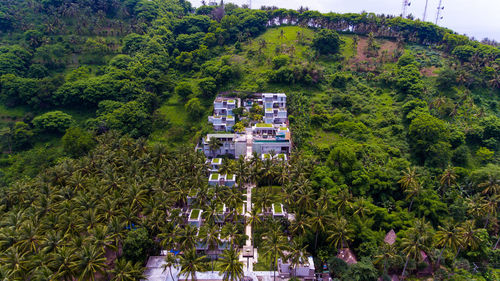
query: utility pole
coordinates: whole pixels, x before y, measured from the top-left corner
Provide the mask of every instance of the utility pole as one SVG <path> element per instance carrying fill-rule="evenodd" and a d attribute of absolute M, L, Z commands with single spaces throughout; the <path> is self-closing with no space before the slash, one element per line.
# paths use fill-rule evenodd
<path fill-rule="evenodd" d="M 424 21 L 425 23 L 427 13 L 428 1 L 429 0 L 426 0 L 424 12 L 422 21 Z"/>
<path fill-rule="evenodd" d="M 406 17 L 407 7 L 410 6 L 411 2 L 410 4 L 409 0 L 403 0 L 402 11 L 402 18 L 405 18 Z"/>
<path fill-rule="evenodd" d="M 445 8 L 442 5 L 442 0 L 440 0 L 439 3 L 437 10 L 435 24 L 437 25 L 440 19 L 442 19 L 441 15 L 441 11 Z"/>

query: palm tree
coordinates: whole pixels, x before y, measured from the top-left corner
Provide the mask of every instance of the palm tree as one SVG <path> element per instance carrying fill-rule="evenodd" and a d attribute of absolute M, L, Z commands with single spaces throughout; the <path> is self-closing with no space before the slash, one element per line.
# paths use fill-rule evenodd
<path fill-rule="evenodd" d="M 487 180 L 483 182 L 478 185 L 479 188 L 483 189 L 482 193 L 485 194 L 499 194 L 500 192 L 500 180 L 495 178 L 493 175 L 489 175 L 488 180 Z"/>
<path fill-rule="evenodd" d="M 250 212 L 247 212 L 246 223 L 246 224 L 251 226 L 252 231 L 251 236 L 252 234 L 252 245 L 256 245 L 254 243 L 254 232 L 255 226 L 260 224 L 262 221 L 260 217 L 260 210 L 257 208 L 252 208 Z"/>
<path fill-rule="evenodd" d="M 303 264 L 307 259 L 308 254 L 306 249 L 307 247 L 301 240 L 301 239 L 296 238 L 298 239 L 293 239 L 290 245 L 289 249 L 289 253 L 290 254 L 286 255 L 285 259 L 288 260 L 293 268 L 296 269 L 298 265 Z M 297 271 L 293 270 L 293 274 L 297 273 L 295 272 Z"/>
<path fill-rule="evenodd" d="M 294 219 L 291 223 L 290 229 L 294 236 L 304 236 L 306 233 L 309 228 L 310 230 L 311 225 L 309 224 L 309 220 L 305 215 L 301 213 L 297 213 Z"/>
<path fill-rule="evenodd" d="M 191 277 L 191 280 L 195 281 L 197 280 L 196 276 L 196 272 L 201 271 L 203 271 L 206 267 L 204 261 L 206 257 L 204 256 L 198 257 L 196 253 L 196 249 L 194 247 L 186 250 L 183 255 L 180 256 L 180 259 L 179 264 L 181 268 L 180 274 L 186 275 L 186 277 Z"/>
<path fill-rule="evenodd" d="M 381 251 L 382 251 L 380 255 L 375 256 L 376 260 L 375 258 L 374 264 L 378 264 L 379 262 L 383 260 L 383 274 L 387 274 L 388 269 L 387 268 L 387 264 L 397 259 L 401 259 L 400 255 L 398 255 L 395 245 L 391 245 L 386 243 L 383 243 Z"/>
<path fill-rule="evenodd" d="M 242 280 L 244 275 L 243 268 L 243 263 L 239 259 L 239 250 L 231 245 L 231 248 L 224 251 L 221 256 L 222 258 L 220 259 L 221 273 L 219 273 L 223 275 L 223 281 L 233 281 Z"/>
<path fill-rule="evenodd" d="M 163 266 L 162 266 L 164 270 L 169 269 L 169 273 L 170 275 L 172 280 L 174 280 L 174 278 L 172 272 L 172 267 L 176 267 L 178 263 L 178 262 L 174 254 L 170 253 L 166 255 L 164 259 L 165 263 Z"/>
<path fill-rule="evenodd" d="M 83 245 L 82 249 L 77 254 L 77 258 L 73 264 L 73 268 L 80 272 L 80 277 L 79 275 L 78 280 L 88 280 L 95 281 L 95 273 L 104 273 L 106 266 L 106 259 L 102 250 L 94 246 Z"/>
<path fill-rule="evenodd" d="M 344 243 L 351 241 L 354 234 L 354 231 L 345 218 L 341 217 L 337 218 L 331 223 L 332 227 L 328 232 L 327 242 L 328 241 L 340 251 L 344 245 Z"/>
<path fill-rule="evenodd" d="M 460 243 L 456 254 L 453 261 L 453 266 L 455 263 L 455 261 L 459 254 L 462 249 L 469 248 L 474 250 L 478 248 L 481 242 L 481 238 L 479 235 L 479 231 L 475 227 L 473 220 L 469 220 L 461 224 L 458 228 L 458 234 Z"/>
<path fill-rule="evenodd" d="M 115 263 L 115 267 L 111 271 L 113 275 L 112 281 L 128 281 L 141 280 L 145 278 L 143 274 L 143 269 L 140 263 L 133 264 L 131 261 L 127 261 L 124 259 L 118 259 Z"/>
<path fill-rule="evenodd" d="M 177 240 L 179 243 L 179 249 L 185 251 L 196 247 L 197 242 L 197 238 L 198 228 L 189 224 L 181 228 L 177 228 L 178 231 L 177 236 Z"/>
<path fill-rule="evenodd" d="M 431 227 L 430 224 L 423 219 L 417 219 L 413 227 L 407 230 L 408 236 L 402 239 L 402 243 L 403 251 L 406 255 L 406 261 L 403 270 L 402 274 L 402 278 L 405 278 L 405 274 L 409 259 L 412 258 L 415 260 L 420 261 L 422 258 L 421 251 L 428 252 L 428 248 L 427 245 L 429 241 L 430 235 L 429 237 Z"/>
<path fill-rule="evenodd" d="M 418 178 L 419 175 L 416 172 L 416 168 L 415 167 L 411 168 L 407 168 L 407 172 L 403 172 L 403 177 L 397 182 L 404 188 L 402 189 L 406 189 L 414 187 L 418 185 L 419 185 Z"/>
<path fill-rule="evenodd" d="M 312 229 L 315 233 L 315 248 L 314 248 L 316 251 L 318 238 L 320 232 L 325 232 L 326 227 L 329 223 L 331 221 L 331 217 L 327 211 L 326 207 L 319 207 L 317 203 L 315 210 L 309 210 L 308 213 L 310 214 L 309 225 L 310 223 Z"/>
<path fill-rule="evenodd" d="M 221 141 L 218 139 L 214 137 L 211 137 L 208 142 L 209 150 L 211 151 L 212 157 L 215 157 L 215 152 L 223 145 Z"/>
<path fill-rule="evenodd" d="M 74 276 L 76 276 L 76 273 L 74 269 L 73 265 L 76 259 L 75 251 L 71 248 L 63 246 L 56 250 L 56 251 L 51 258 L 50 263 L 49 262 L 50 267 L 54 269 L 55 273 L 53 275 L 53 280 L 62 280 L 66 281 L 73 280 Z"/>
<path fill-rule="evenodd" d="M 268 230 L 264 235 L 262 247 L 264 251 L 264 256 L 271 257 L 272 264 L 272 268 L 274 276 L 273 280 L 275 280 L 276 266 L 277 261 L 278 257 L 284 258 L 284 252 L 289 248 L 287 239 L 282 233 L 279 228 L 276 228 Z"/>
<path fill-rule="evenodd" d="M 443 173 L 440 178 L 440 182 L 442 189 L 442 191 L 443 195 L 446 190 L 446 188 L 448 188 L 455 184 L 456 180 L 456 175 L 455 171 L 452 167 L 448 167 Z"/>
<path fill-rule="evenodd" d="M 219 237 L 220 230 L 218 225 L 205 225 L 200 228 L 199 238 L 200 237 L 201 237 L 201 241 L 204 246 L 210 251 L 214 251 L 218 249 L 220 244 L 222 243 L 220 238 Z M 216 259 L 212 259 L 212 273 L 214 269 L 214 260 Z"/>
<path fill-rule="evenodd" d="M 437 262 L 438 267 L 442 258 L 442 254 L 446 247 L 450 247 L 456 252 L 459 246 L 460 246 L 460 242 L 458 234 L 458 230 L 456 225 L 452 223 L 446 223 L 442 226 L 438 226 L 438 230 L 435 235 L 435 245 L 438 247 L 442 247 Z"/>

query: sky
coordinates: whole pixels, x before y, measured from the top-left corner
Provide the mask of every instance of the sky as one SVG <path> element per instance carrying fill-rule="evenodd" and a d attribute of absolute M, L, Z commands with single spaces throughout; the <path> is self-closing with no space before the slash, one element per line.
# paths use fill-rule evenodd
<path fill-rule="evenodd" d="M 480 40 L 486 37 L 500 42 L 500 0 L 441 0 L 444 7 L 442 14 L 443 19 L 438 22 L 438 25 L 449 28 L 460 34 L 466 34 Z M 301 6 L 306 6 L 310 9 L 326 13 L 331 11 L 340 13 L 355 12 L 373 12 L 377 14 L 392 14 L 397 15 L 401 14 L 403 0 L 311 0 L 307 1 L 303 0 L 252 0 L 252 8 L 259 8 L 263 5 L 284 8 L 298 9 Z M 408 8 L 407 13 L 413 14 L 415 18 L 422 19 L 426 0 L 410 0 L 411 5 Z M 428 0 L 427 21 L 435 22 L 436 17 L 436 13 L 439 0 Z M 239 5 L 248 3 L 248 0 L 225 0 L 225 2 L 231 2 Z M 190 0 L 196 7 L 200 5 L 201 0 Z"/>

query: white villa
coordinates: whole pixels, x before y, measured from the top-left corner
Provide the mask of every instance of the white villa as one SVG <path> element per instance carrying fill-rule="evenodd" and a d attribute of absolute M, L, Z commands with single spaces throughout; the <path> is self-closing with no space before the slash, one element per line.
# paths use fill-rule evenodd
<path fill-rule="evenodd" d="M 245 155 L 246 151 L 246 139 L 244 135 L 230 134 L 208 134 L 202 141 L 203 150 L 204 154 L 208 157 L 215 157 L 225 155 L 231 156 L 237 158 L 241 155 Z M 218 149 L 212 150 L 209 144 L 212 137 L 218 139 L 221 145 Z"/>
<path fill-rule="evenodd" d="M 288 120 L 286 106 L 286 94 L 282 93 L 262 93 L 262 101 L 264 109 L 264 122 L 268 124 L 286 124 Z"/>
<path fill-rule="evenodd" d="M 208 117 L 208 121 L 213 124 L 215 131 L 225 131 L 230 132 L 235 124 L 235 118 L 233 114 L 233 110 L 241 106 L 241 101 L 239 98 L 235 98 L 217 97 L 214 102 L 214 115 Z"/>

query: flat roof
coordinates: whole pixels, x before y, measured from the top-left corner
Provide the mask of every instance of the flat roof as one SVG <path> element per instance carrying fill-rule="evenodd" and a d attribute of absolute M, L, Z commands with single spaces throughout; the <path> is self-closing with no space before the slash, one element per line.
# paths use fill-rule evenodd
<path fill-rule="evenodd" d="M 220 133 L 222 134 L 207 134 L 207 140 L 211 139 L 212 138 L 235 138 L 236 136 L 236 134 L 224 134 Z"/>
<path fill-rule="evenodd" d="M 256 126 L 258 128 L 272 128 L 273 126 L 272 124 L 264 123 L 257 123 Z"/>

